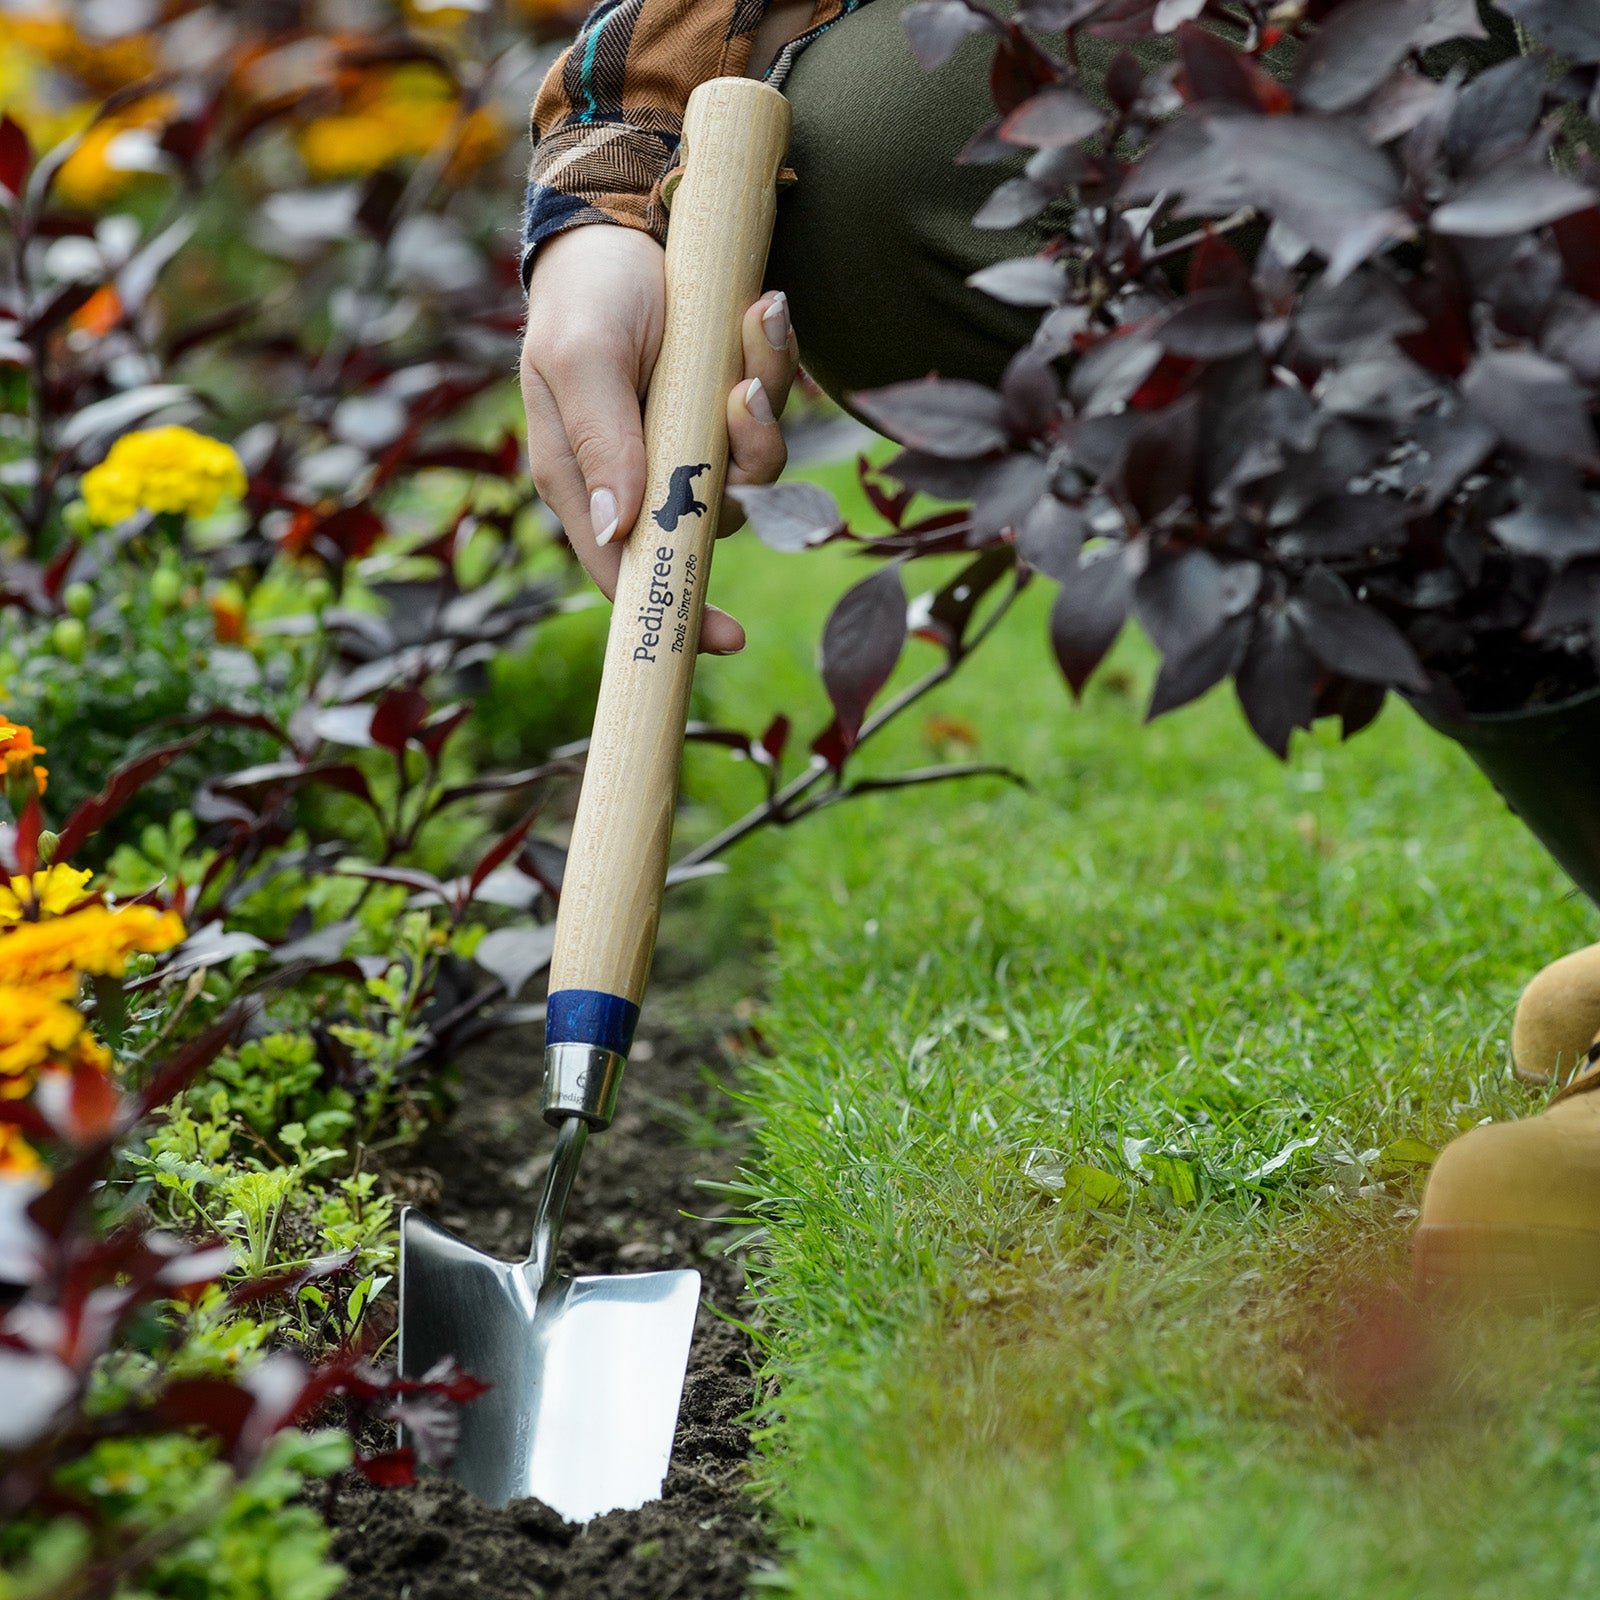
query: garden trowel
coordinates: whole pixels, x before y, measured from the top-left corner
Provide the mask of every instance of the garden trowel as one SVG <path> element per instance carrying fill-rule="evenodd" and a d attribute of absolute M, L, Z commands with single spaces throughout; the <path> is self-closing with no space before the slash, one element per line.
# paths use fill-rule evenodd
<path fill-rule="evenodd" d="M 505 1263 L 472 1248 L 411 1208 L 401 1218 L 400 1368 L 419 1379 L 446 1356 L 493 1387 L 465 1407 L 450 1475 L 492 1505 L 533 1495 L 573 1522 L 659 1498 L 668 1465 L 699 1297 L 696 1271 L 567 1277 L 554 1270 L 562 1219 L 587 1136 L 610 1125 L 655 942 L 708 569 L 727 466 L 726 400 L 742 369 L 741 320 L 760 293 L 790 117 L 783 95 L 757 81 L 729 78 L 696 88 L 685 113 L 682 172 L 673 195 L 666 258 L 666 325 L 646 407 L 647 489 L 641 517 L 624 545 L 598 706 L 561 894 L 547 1005 L 543 1116 L 559 1130 L 526 1261 Z"/>

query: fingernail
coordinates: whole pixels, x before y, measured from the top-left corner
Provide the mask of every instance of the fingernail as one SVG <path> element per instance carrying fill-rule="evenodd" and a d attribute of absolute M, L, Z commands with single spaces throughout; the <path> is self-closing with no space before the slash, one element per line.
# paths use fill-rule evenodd
<path fill-rule="evenodd" d="M 742 643 L 731 648 L 707 649 L 706 653 L 714 656 L 725 657 L 737 655 L 744 650 L 746 646 Z"/>
<path fill-rule="evenodd" d="M 592 493 L 590 507 L 591 525 L 594 530 L 597 545 L 604 546 L 613 538 L 618 530 L 618 509 L 615 496 L 609 489 L 601 488 Z"/>
<path fill-rule="evenodd" d="M 762 324 L 769 343 L 774 350 L 782 351 L 787 349 L 791 330 L 790 316 L 786 294 L 779 292 L 762 316 Z"/>
<path fill-rule="evenodd" d="M 757 423 L 764 425 L 773 425 L 776 419 L 770 400 L 760 379 L 752 379 L 746 387 L 744 399 L 747 411 Z"/>

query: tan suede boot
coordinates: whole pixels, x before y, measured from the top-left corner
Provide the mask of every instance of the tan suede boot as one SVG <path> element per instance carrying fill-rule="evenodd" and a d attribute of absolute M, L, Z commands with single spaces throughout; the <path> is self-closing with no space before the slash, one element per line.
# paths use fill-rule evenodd
<path fill-rule="evenodd" d="M 1563 1083 L 1585 1060 L 1591 1042 L 1600 1031 L 1600 943 L 1565 956 L 1545 967 L 1526 987 L 1518 1003 L 1512 1030 L 1512 1059 L 1516 1075 L 1528 1082 Z"/>
<path fill-rule="evenodd" d="M 1594 1045 L 1582 1068 L 1541 1113 L 1522 1120 L 1478 1126 L 1447 1145 L 1435 1162 L 1424 1193 L 1414 1244 L 1414 1265 L 1418 1286 L 1507 1299 L 1536 1298 L 1600 1301 L 1600 1045 Z"/>

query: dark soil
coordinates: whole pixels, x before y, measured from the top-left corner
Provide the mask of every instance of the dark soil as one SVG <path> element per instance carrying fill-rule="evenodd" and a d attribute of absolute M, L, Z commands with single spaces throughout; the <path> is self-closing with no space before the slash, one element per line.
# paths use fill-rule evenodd
<path fill-rule="evenodd" d="M 586 1600 L 737 1600 L 772 1547 L 744 1484 L 750 1441 L 742 1416 L 754 1402 L 755 1384 L 748 1338 L 702 1305 L 664 1499 L 636 1511 L 611 1513 L 579 1528 L 532 1499 L 492 1510 L 453 1484 L 436 1479 L 402 1490 L 377 1490 L 352 1477 L 341 1482 L 329 1508 L 336 1557 L 350 1573 L 339 1600 L 453 1600 L 462 1594 L 504 1600 L 550 1595 Z M 696 1187 L 696 1180 L 728 1175 L 728 1148 L 693 1144 L 683 1130 L 727 1114 L 727 1101 L 699 1078 L 706 1052 L 658 1036 L 649 1041 L 651 1059 L 631 1064 L 616 1123 L 588 1144 L 561 1245 L 562 1270 L 599 1273 L 693 1266 L 703 1274 L 705 1300 L 722 1311 L 740 1315 L 741 1269 L 714 1247 L 727 1226 L 699 1219 L 722 1211 L 716 1195 Z M 464 1064 L 459 1111 L 395 1184 L 446 1226 L 481 1249 L 509 1258 L 525 1252 L 552 1134 L 538 1112 L 542 1044 L 536 1032 L 521 1029 L 477 1049 Z"/>

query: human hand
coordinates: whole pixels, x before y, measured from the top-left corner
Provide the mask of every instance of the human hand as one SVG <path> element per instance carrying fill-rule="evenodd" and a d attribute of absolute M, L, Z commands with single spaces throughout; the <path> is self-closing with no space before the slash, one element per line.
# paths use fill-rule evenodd
<path fill-rule="evenodd" d="M 578 557 L 607 598 L 613 597 L 620 562 L 620 545 L 640 515 L 646 472 L 641 406 L 660 350 L 665 316 L 665 253 L 652 237 L 640 231 L 606 223 L 570 229 L 542 246 L 532 274 L 521 372 L 532 472 L 538 492 L 559 518 Z M 782 473 L 787 453 L 779 421 L 798 367 L 798 354 L 784 295 L 774 292 L 750 306 L 742 322 L 744 373 L 727 400 L 730 486 L 772 483 Z M 744 628 L 728 613 L 706 606 L 699 648 L 713 654 L 735 654 L 745 643 Z M 744 519 L 735 502 L 724 500 L 718 532 L 731 533 Z"/>

